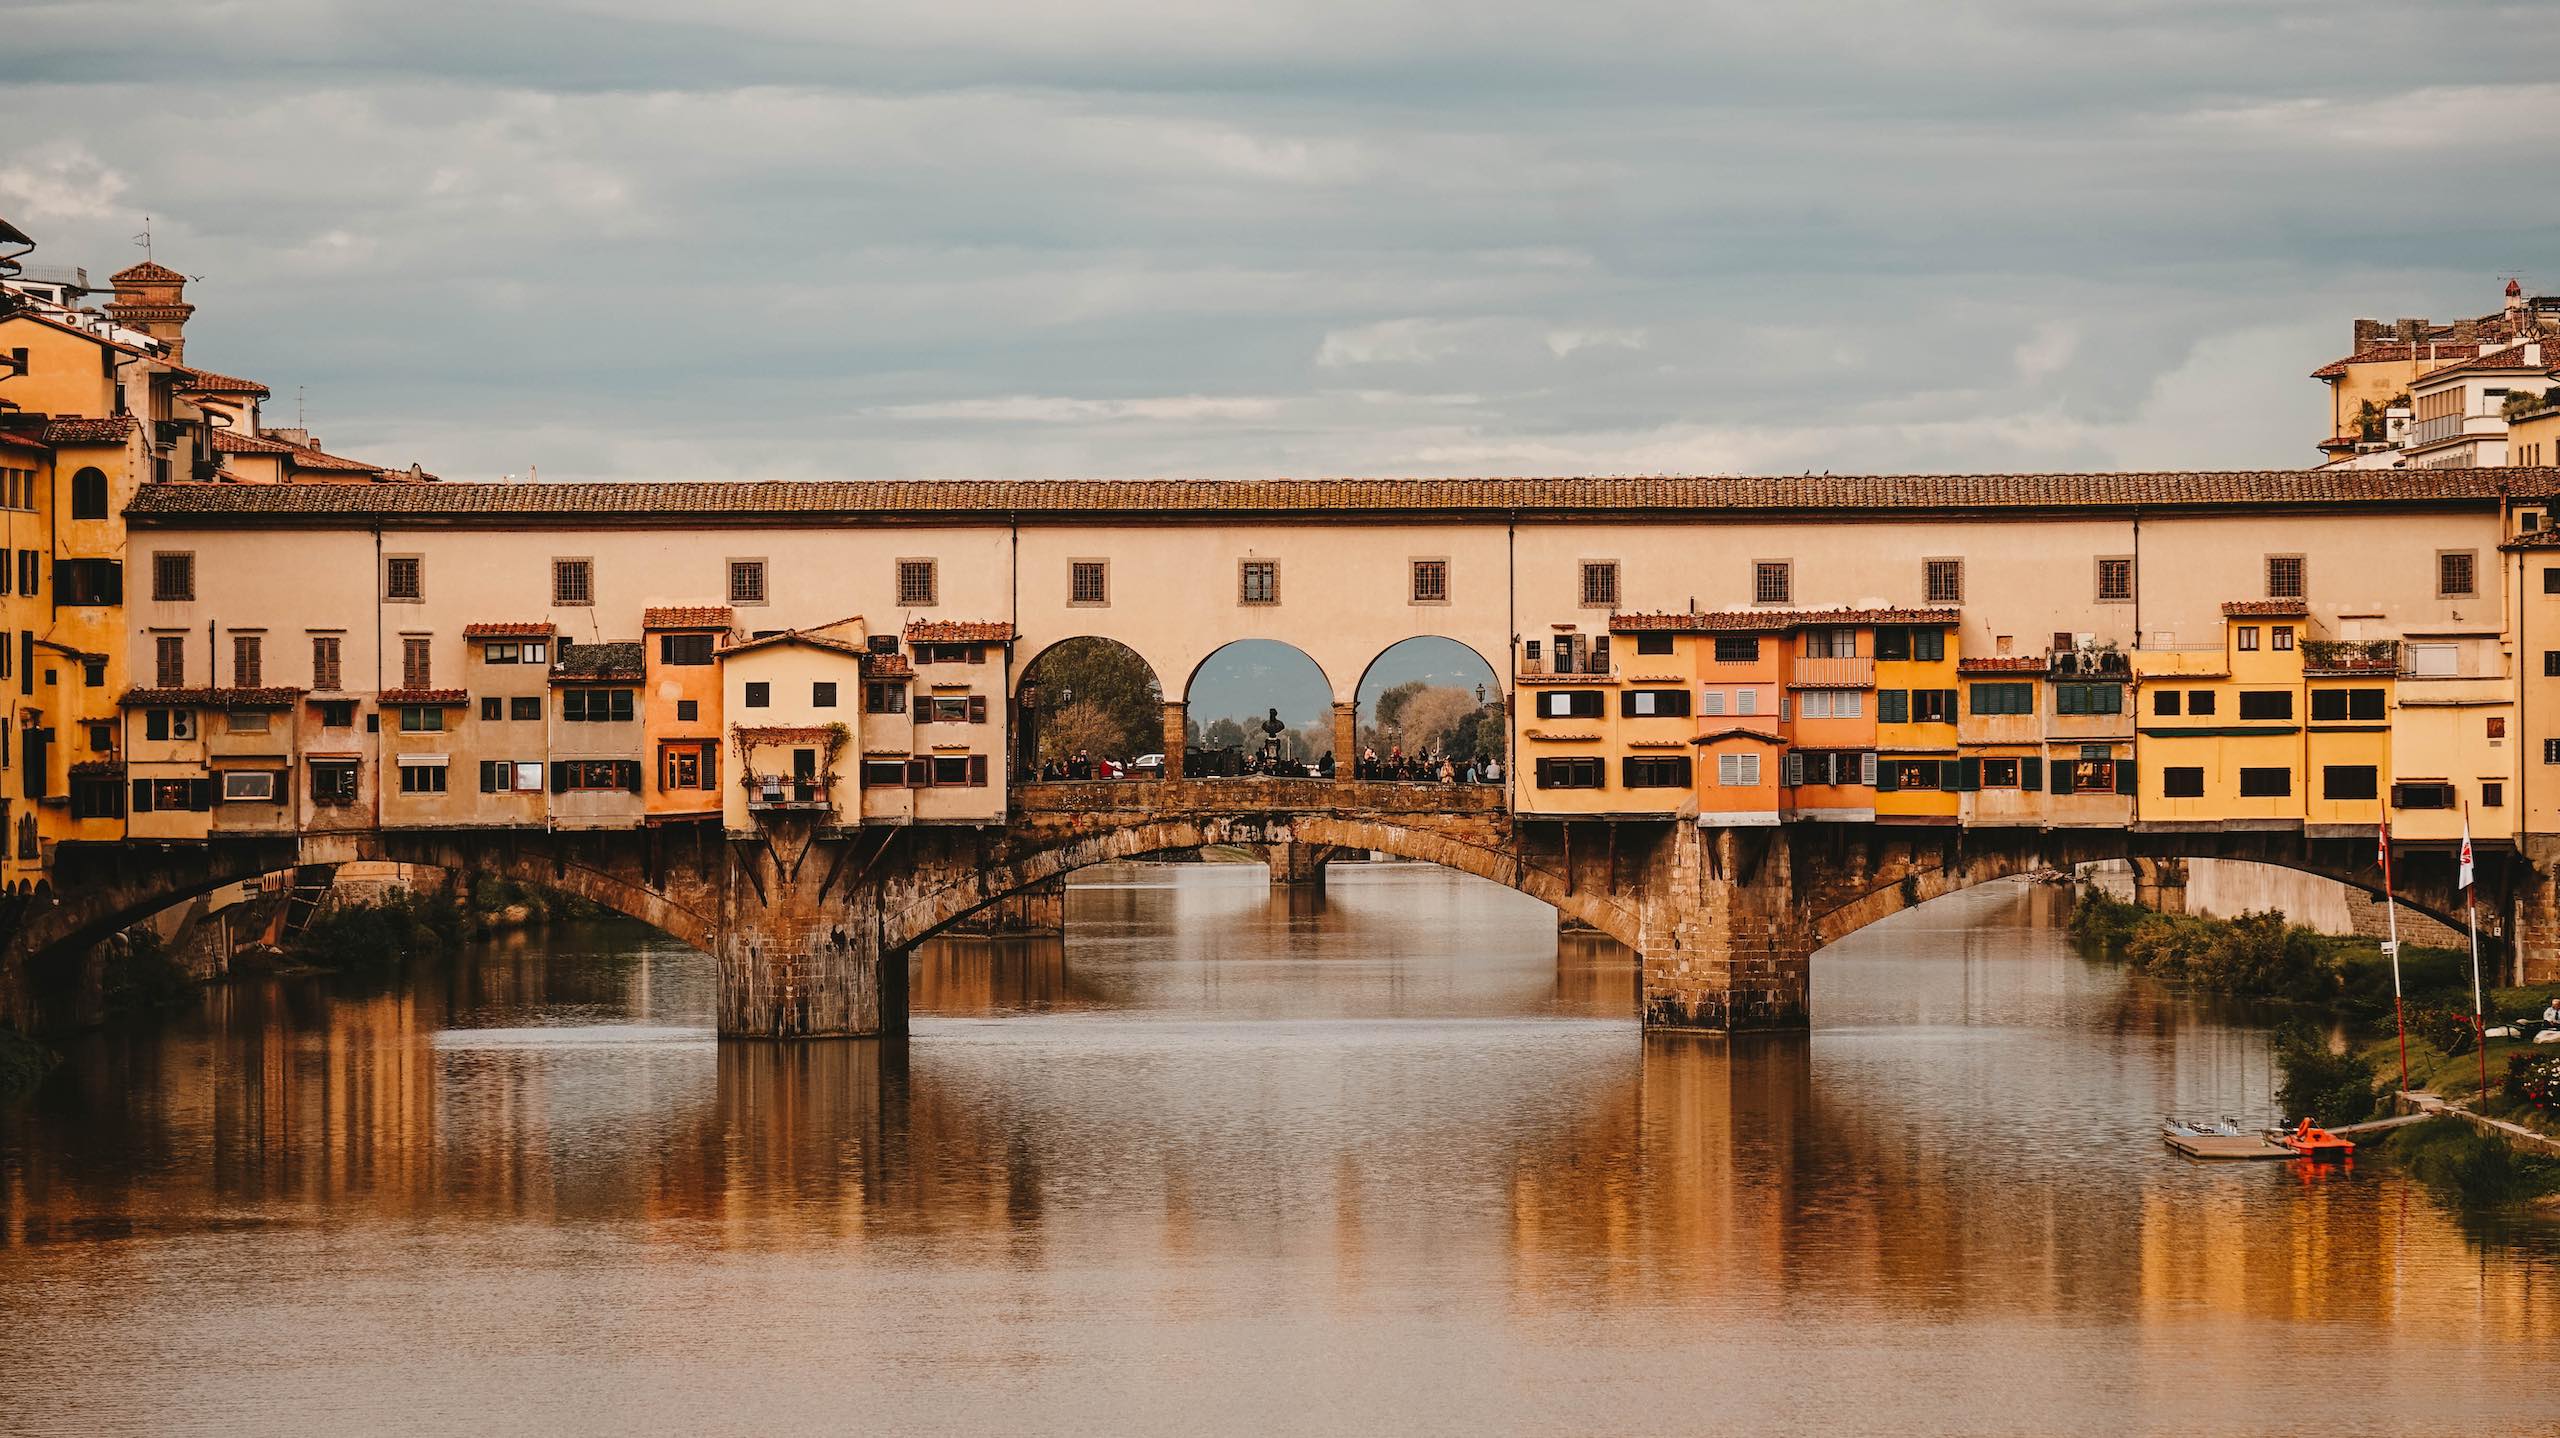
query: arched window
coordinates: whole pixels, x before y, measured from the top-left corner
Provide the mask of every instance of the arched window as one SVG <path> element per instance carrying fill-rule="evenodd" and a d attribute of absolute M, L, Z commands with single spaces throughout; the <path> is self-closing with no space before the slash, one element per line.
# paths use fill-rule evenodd
<path fill-rule="evenodd" d="M 74 474 L 72 481 L 72 519 L 104 519 L 108 517 L 108 487 L 106 474 L 94 467 L 86 467 Z"/>

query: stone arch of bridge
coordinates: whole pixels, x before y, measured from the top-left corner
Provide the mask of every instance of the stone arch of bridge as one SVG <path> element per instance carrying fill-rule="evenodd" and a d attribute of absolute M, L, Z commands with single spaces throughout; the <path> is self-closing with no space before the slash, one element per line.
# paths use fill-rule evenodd
<path fill-rule="evenodd" d="M 1204 727 L 1218 719 L 1236 716 L 1201 713 L 1193 707 L 1201 676 L 1224 656 L 1231 656 L 1243 645 L 1268 645 L 1290 657 L 1279 662 L 1291 666 L 1301 663 L 1315 676 L 1306 693 L 1294 697 L 1314 699 L 1320 706 L 1320 713 L 1329 717 L 1336 690 L 1333 678 L 1307 650 L 1287 640 L 1258 636 L 1243 636 L 1221 643 L 1199 659 L 1186 675 L 1180 700 L 1190 720 Z M 1256 703 L 1275 708 L 1291 708 L 1295 704 L 1276 704 L 1269 689 L 1257 696 Z M 1293 687 L 1304 680 L 1282 679 L 1276 682 Z M 1248 749 L 1259 743 L 1258 737 L 1249 735 Z"/>
<path fill-rule="evenodd" d="M 1443 633 L 1419 633 L 1402 638 L 1377 651 L 1363 667 L 1353 687 L 1355 711 L 1359 723 L 1374 723 L 1374 709 L 1385 686 L 1372 693 L 1372 678 L 1388 657 L 1410 645 L 1445 644 L 1474 662 L 1464 676 L 1446 676 L 1460 680 L 1453 686 L 1463 690 L 1472 684 L 1483 687 L 1480 703 L 1506 703 L 1509 692 L 1499 669 L 1490 658 L 1470 644 Z"/>
<path fill-rule="evenodd" d="M 2120 834 L 2050 835 L 2031 832 L 2029 843 L 1984 843 L 1980 833 L 1951 846 L 1919 844 L 1817 889 L 1815 901 L 1808 906 L 1818 944 L 1826 947 L 1875 922 L 1982 884 L 2052 870 L 2069 872 L 2081 863 L 2118 859 L 2141 863 L 2206 859 L 2262 864 L 2333 881 L 2378 901 L 2382 896 L 2378 867 L 2363 871 L 2271 849 L 2235 852 L 2228 844 L 2148 845 L 2136 853 Z M 2392 895 L 2400 905 L 2457 929 L 2465 923 L 2456 894 L 2401 886 Z M 2496 926 L 2504 905 L 2482 905 L 2483 925 Z"/>
<path fill-rule="evenodd" d="M 1368 851 L 1434 864 L 1495 882 L 1529 895 L 1634 949 L 1639 943 L 1641 920 L 1634 891 L 1610 893 L 1572 884 L 1556 872 L 1524 862 L 1515 850 L 1461 823 L 1436 822 L 1425 816 L 1292 815 L 1285 818 L 1145 817 L 1087 830 L 1005 856 L 942 882 L 886 897 L 881 923 L 883 949 L 902 950 L 931 937 L 983 907 L 1087 867 L 1213 844 L 1262 849 L 1281 844 Z"/>
<path fill-rule="evenodd" d="M 1154 690 L 1145 718 L 1146 732 L 1144 745 L 1124 755 L 1108 756 L 1127 759 L 1162 747 L 1163 702 L 1168 698 L 1161 669 L 1143 653 L 1122 640 L 1105 634 L 1088 633 L 1064 636 L 1047 643 L 1016 668 L 1013 677 L 1017 769 L 1027 774 L 1036 769 L 1050 716 L 1065 706 L 1065 697 L 1073 688 L 1042 672 L 1043 663 L 1069 644 L 1096 644 L 1109 646 L 1145 673 Z"/>
<path fill-rule="evenodd" d="M 618 845 L 599 863 L 573 849 L 466 835 L 385 836 L 385 842 L 344 850 L 301 851 L 289 842 L 211 845 L 191 862 L 141 864 L 57 890 L 61 903 L 28 906 L 13 948 L 34 962 L 84 949 L 169 908 L 224 887 L 306 867 L 370 861 L 393 862 L 449 873 L 461 881 L 488 874 L 568 893 L 635 920 L 693 948 L 710 952 L 718 940 L 716 893 L 682 897 L 652 886 L 636 863 L 611 863 L 628 850 Z"/>

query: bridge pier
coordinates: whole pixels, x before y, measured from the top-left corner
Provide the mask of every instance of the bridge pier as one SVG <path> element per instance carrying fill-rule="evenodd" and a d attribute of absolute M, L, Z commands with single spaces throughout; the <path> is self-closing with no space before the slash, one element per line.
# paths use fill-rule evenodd
<path fill-rule="evenodd" d="M 808 819 L 769 820 L 759 838 L 729 842 L 716 953 L 719 971 L 717 1026 L 720 1037 L 782 1039 L 900 1035 L 906 1031 L 906 957 L 903 951 L 882 952 L 877 891 L 859 882 L 860 848 L 876 861 L 880 840 L 819 837 Z"/>
<path fill-rule="evenodd" d="M 1727 1031 L 1799 1029 L 1809 1025 L 1809 960 L 1822 939 L 1797 899 L 1791 833 L 1781 829 L 1706 829 L 1680 822 L 1656 842 L 1641 891 L 1639 943 L 1643 1020 L 1648 1027 Z"/>
<path fill-rule="evenodd" d="M 946 932 L 959 935 L 989 937 L 1060 936 L 1064 933 L 1067 883 L 1063 875 L 1042 882 L 998 900 L 952 924 Z"/>
<path fill-rule="evenodd" d="M 2184 859 L 2160 859 L 2136 857 L 2128 861 L 2133 872 L 2135 884 L 2135 903 L 2160 914 L 2182 915 L 2187 912 L 2188 865 Z"/>
<path fill-rule="evenodd" d="M 1336 852 L 1333 846 L 1292 840 L 1259 846 L 1270 872 L 1270 881 L 1274 887 L 1320 887 L 1324 884 L 1325 866 Z"/>

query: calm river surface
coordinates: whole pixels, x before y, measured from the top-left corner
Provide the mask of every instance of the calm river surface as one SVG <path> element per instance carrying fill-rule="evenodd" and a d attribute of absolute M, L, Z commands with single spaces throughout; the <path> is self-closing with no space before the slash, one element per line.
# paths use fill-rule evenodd
<path fill-rule="evenodd" d="M 1339 866 L 1323 901 L 1271 895 L 1258 867 L 1126 866 L 1084 876 L 1067 941 L 939 944 L 920 960 L 909 1044 L 715 1045 L 708 960 L 620 927 L 493 946 L 385 991 L 308 981 L 235 984 L 163 1028 L 84 1037 L 44 1091 L 0 1114 L 0 1432 L 939 1433 L 2544 1432 L 2560 1425 L 2560 1223 L 2467 1224 L 2371 1163 L 2349 1175 L 2175 1161 L 2155 1139 L 2162 1112 L 2265 1114 L 2264 1034 L 2247 1015 L 2155 990 L 2068 951 L 2053 890 L 1975 890 L 1871 929 L 1816 958 L 1812 1035 L 1734 1041 L 1639 1033 L 1625 952 L 1553 934 L 1551 910 L 1501 889 L 1425 866 Z"/>

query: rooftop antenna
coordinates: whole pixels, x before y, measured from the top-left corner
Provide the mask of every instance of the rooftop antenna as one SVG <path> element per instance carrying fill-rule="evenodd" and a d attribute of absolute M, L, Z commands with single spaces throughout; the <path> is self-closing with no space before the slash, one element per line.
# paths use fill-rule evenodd
<path fill-rule="evenodd" d="M 133 238 L 132 243 L 144 249 L 146 254 L 146 261 L 152 260 L 152 235 L 151 231 L 152 217 L 146 214 L 143 218 L 143 230 Z"/>
<path fill-rule="evenodd" d="M 305 387 L 298 384 L 296 388 L 296 428 L 307 431 L 307 423 L 304 411 L 304 399 Z"/>

